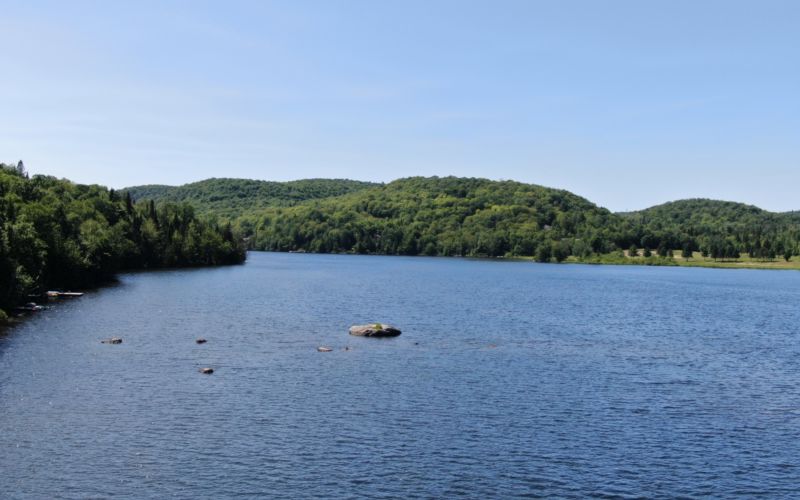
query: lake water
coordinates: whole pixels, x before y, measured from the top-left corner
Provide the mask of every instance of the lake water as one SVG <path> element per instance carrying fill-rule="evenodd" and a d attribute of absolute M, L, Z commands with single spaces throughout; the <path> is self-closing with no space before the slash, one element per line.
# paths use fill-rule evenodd
<path fill-rule="evenodd" d="M 0 336 L 0 498 L 17 498 L 429 497 L 605 496 L 798 496 L 800 485 L 800 273 L 706 269 L 561 265 L 453 259 L 251 253 L 246 265 L 224 268 L 123 274 L 117 284 L 59 304 Z M 404 329 L 395 339 L 354 338 L 346 333 L 352 323 L 388 321 Z M 100 338 L 123 337 L 122 345 L 100 344 Z M 197 372 L 206 366 L 216 369 L 210 377 Z M 334 347 L 334 353 L 316 352 L 319 345 Z"/>

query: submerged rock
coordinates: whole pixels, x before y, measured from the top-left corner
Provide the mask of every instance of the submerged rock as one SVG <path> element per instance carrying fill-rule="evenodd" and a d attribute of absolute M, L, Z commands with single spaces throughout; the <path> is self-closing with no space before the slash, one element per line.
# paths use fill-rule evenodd
<path fill-rule="evenodd" d="M 351 326 L 349 330 L 350 335 L 373 337 L 394 337 L 400 335 L 401 331 L 397 328 L 387 324 L 373 323 L 371 324 Z"/>
<path fill-rule="evenodd" d="M 101 340 L 101 343 L 110 344 L 121 344 L 123 339 L 115 337 L 111 337 L 113 338 L 105 339 Z"/>
<path fill-rule="evenodd" d="M 206 368 L 202 368 L 198 371 L 203 374 L 212 374 L 214 373 L 214 369 L 209 367 L 204 367 Z"/>

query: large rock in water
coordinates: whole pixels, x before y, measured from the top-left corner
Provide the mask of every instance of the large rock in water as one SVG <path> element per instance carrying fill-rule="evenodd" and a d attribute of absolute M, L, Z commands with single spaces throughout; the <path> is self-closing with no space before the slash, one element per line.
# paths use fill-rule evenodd
<path fill-rule="evenodd" d="M 390 325 L 377 323 L 361 325 L 351 326 L 349 330 L 350 335 L 373 337 L 394 337 L 401 334 L 400 330 Z"/>

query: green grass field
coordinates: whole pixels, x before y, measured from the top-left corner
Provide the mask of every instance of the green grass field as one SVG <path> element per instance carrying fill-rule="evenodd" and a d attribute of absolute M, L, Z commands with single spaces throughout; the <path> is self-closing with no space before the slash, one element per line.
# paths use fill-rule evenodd
<path fill-rule="evenodd" d="M 571 257 L 566 262 L 605 264 L 640 265 L 672 265 L 688 267 L 726 268 L 735 269 L 764 269 L 787 270 L 800 270 L 800 257 L 796 256 L 787 261 L 782 258 L 771 260 L 751 259 L 748 254 L 743 254 L 739 259 L 731 260 L 716 260 L 702 256 L 700 252 L 694 252 L 692 258 L 686 259 L 680 256 L 680 250 L 673 251 L 675 257 L 659 257 L 655 255 L 648 258 L 642 257 L 640 249 L 639 256 L 629 257 L 627 250 L 624 257 L 617 254 L 610 254 L 582 259 Z"/>
<path fill-rule="evenodd" d="M 741 268 L 742 269 L 775 269 L 800 270 L 800 257 L 794 256 L 788 261 L 781 257 L 774 260 L 751 259 L 748 254 L 743 254 L 739 259 L 733 260 L 716 260 L 709 258 L 704 258 L 699 252 L 695 252 L 692 258 L 688 260 L 680 257 L 680 252 L 674 252 L 676 256 L 673 258 L 678 265 L 689 267 Z"/>

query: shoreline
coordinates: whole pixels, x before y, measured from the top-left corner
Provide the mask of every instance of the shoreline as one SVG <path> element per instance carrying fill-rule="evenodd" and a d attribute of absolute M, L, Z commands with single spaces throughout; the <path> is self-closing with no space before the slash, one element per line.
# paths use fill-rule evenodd
<path fill-rule="evenodd" d="M 632 257 L 615 254 L 604 254 L 586 258 L 570 256 L 561 262 L 537 262 L 533 256 L 438 256 L 338 253 L 320 253 L 301 251 L 280 251 L 251 249 L 246 252 L 307 254 L 322 255 L 357 255 L 391 257 L 416 257 L 507 261 L 530 262 L 548 264 L 613 265 L 622 266 L 689 267 L 715 269 L 757 270 L 762 271 L 800 271 L 800 257 L 787 261 L 780 259 L 769 261 L 752 260 L 748 257 L 732 260 L 716 260 L 702 257 L 697 251 L 691 259 L 680 257 L 662 257 L 655 255 L 648 257 Z M 225 267 L 224 266 L 202 266 L 182 267 L 131 269 L 122 270 L 106 280 L 82 289 L 82 291 L 92 291 L 119 283 L 116 275 L 134 272 L 170 271 L 192 269 L 207 269 L 213 267 Z M 31 316 L 30 313 L 17 313 L 0 309 L 0 333 Z M 244 265 L 246 259 L 242 262 L 234 265 Z"/>
<path fill-rule="evenodd" d="M 800 257 L 794 256 L 788 261 L 782 258 L 771 260 L 754 259 L 745 254 L 736 259 L 720 259 L 716 260 L 709 257 L 703 257 L 700 252 L 693 252 L 692 257 L 686 258 L 679 256 L 680 252 L 675 250 L 673 257 L 662 257 L 654 254 L 650 257 L 638 256 L 630 258 L 627 253 L 623 256 L 616 254 L 605 254 L 583 259 L 572 256 L 568 257 L 565 262 L 596 264 L 633 265 L 675 267 L 694 267 L 720 269 L 742 269 L 796 271 L 800 271 Z"/>
<path fill-rule="evenodd" d="M 306 251 L 285 251 L 249 249 L 248 252 L 278 253 L 287 254 L 340 255 L 354 255 L 392 257 L 417 257 L 455 259 L 467 259 L 530 262 L 549 264 L 615 265 L 628 266 L 689 267 L 724 269 L 776 270 L 785 271 L 800 271 L 800 256 L 793 256 L 792 260 L 788 262 L 781 258 L 770 261 L 755 260 L 745 256 L 735 260 L 716 260 L 702 257 L 699 252 L 695 252 L 695 256 L 689 259 L 678 256 L 672 257 L 662 257 L 655 255 L 648 257 L 636 257 L 620 256 L 616 254 L 602 254 L 584 258 L 570 256 L 561 262 L 539 262 L 532 256 L 479 256 L 403 255 L 372 253 L 336 252 L 323 253 Z"/>
<path fill-rule="evenodd" d="M 244 259 L 240 262 L 227 264 L 162 267 L 146 267 L 121 269 L 108 276 L 102 278 L 95 282 L 85 283 L 80 287 L 69 290 L 88 293 L 119 284 L 119 276 L 131 273 L 158 272 L 169 272 L 191 270 L 196 270 L 244 265 L 246 261 L 246 250 Z M 47 304 L 55 305 L 64 300 L 74 300 L 80 297 L 68 298 L 47 298 L 45 292 L 37 293 L 38 301 L 31 300 L 33 294 L 26 297 L 25 302 L 14 303 L 9 310 L 0 308 L 0 333 L 3 328 L 10 327 L 32 316 L 36 312 L 28 311 L 19 311 L 15 309 L 30 301 L 38 305 L 49 307 Z M 43 286 L 43 291 L 51 288 L 60 289 L 64 287 L 55 287 Z"/>

